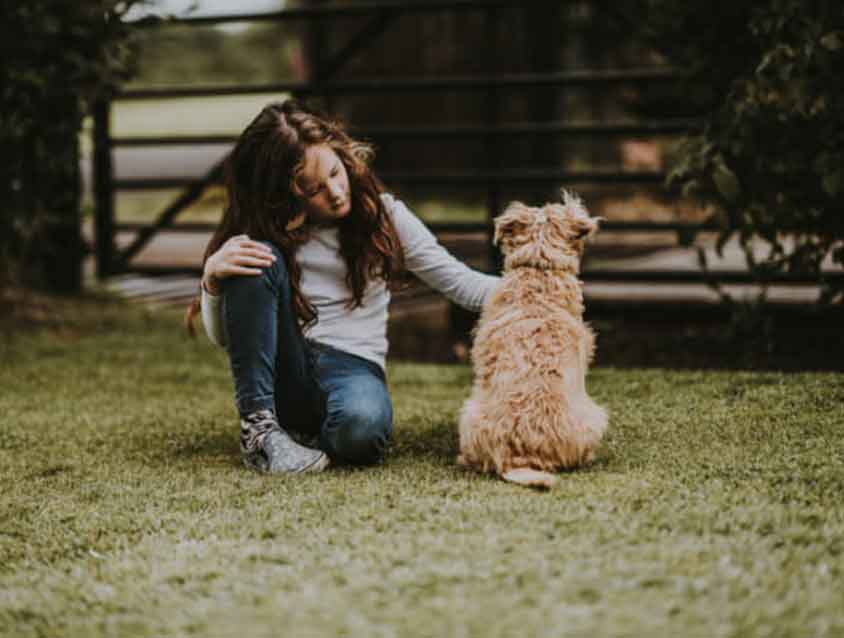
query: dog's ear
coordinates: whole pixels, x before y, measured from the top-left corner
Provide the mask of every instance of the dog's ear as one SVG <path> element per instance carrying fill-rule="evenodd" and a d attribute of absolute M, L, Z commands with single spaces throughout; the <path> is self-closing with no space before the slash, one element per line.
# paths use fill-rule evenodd
<path fill-rule="evenodd" d="M 496 246 L 504 238 L 514 235 L 526 226 L 529 213 L 527 206 L 521 202 L 515 201 L 509 204 L 503 213 L 494 220 L 495 229 L 493 242 Z"/>
<path fill-rule="evenodd" d="M 576 215 L 571 217 L 571 227 L 574 232 L 575 239 L 578 240 L 584 239 L 594 234 L 598 229 L 599 222 L 602 218 Z"/>
<path fill-rule="evenodd" d="M 596 217 L 591 217 L 583 204 L 581 199 L 574 193 L 563 188 L 560 193 L 563 200 L 563 206 L 567 213 L 567 217 L 575 240 L 579 240 L 584 239 L 594 234 L 598 229 L 598 224 L 604 218 Z"/>

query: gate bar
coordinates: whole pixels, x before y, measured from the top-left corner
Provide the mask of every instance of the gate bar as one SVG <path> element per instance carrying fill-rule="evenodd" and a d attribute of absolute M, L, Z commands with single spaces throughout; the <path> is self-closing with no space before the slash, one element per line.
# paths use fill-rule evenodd
<path fill-rule="evenodd" d="M 626 172 L 610 171 L 577 171 L 539 170 L 523 170 L 511 171 L 460 173 L 400 173 L 380 172 L 379 176 L 384 182 L 407 184 L 438 184 L 462 186 L 470 186 L 485 185 L 492 180 L 502 183 L 545 183 L 557 181 L 561 183 L 662 183 L 666 177 L 662 172 L 650 171 L 630 171 Z M 167 190 L 197 183 L 197 178 L 184 176 L 169 178 L 134 178 L 115 180 L 114 185 L 120 190 Z M 203 185 L 209 185 L 216 182 L 202 178 Z"/>
<path fill-rule="evenodd" d="M 767 278 L 755 277 L 747 271 L 737 270 L 715 270 L 705 274 L 698 270 L 622 270 L 597 269 L 580 272 L 579 277 L 586 282 L 650 283 L 659 284 L 705 284 L 709 281 L 716 281 L 723 284 L 790 285 L 800 286 L 805 285 L 844 284 L 844 271 L 824 272 L 818 279 L 808 275 L 784 273 Z M 132 268 L 132 272 L 143 275 L 200 275 L 202 271 L 200 266 L 139 265 Z"/>
<path fill-rule="evenodd" d="M 316 18 L 352 17 L 384 10 L 395 10 L 404 13 L 426 13 L 447 10 L 475 10 L 493 7 L 509 7 L 518 8 L 523 6 L 523 0 L 424 0 L 411 2 L 394 0 L 392 1 L 370 1 L 351 4 L 334 2 L 312 7 L 296 7 L 273 12 L 185 17 L 171 17 L 149 16 L 127 23 L 135 27 L 150 27 L 176 25 L 183 26 L 206 26 L 234 22 L 278 22 Z"/>
<path fill-rule="evenodd" d="M 115 219 L 113 167 L 110 143 L 110 102 L 107 96 L 95 101 L 92 108 L 94 125 L 93 134 L 93 174 L 95 205 L 96 261 L 97 276 L 101 279 L 106 277 L 113 272 L 115 247 L 114 242 Z"/>
<path fill-rule="evenodd" d="M 154 234 L 171 223 L 177 214 L 201 196 L 207 186 L 220 180 L 227 156 L 217 162 L 211 170 L 201 179 L 193 182 L 185 192 L 165 209 L 154 224 L 146 225 L 137 235 L 130 245 L 120 253 L 117 268 L 122 271 L 126 270 L 129 262 L 145 245 Z"/>
<path fill-rule="evenodd" d="M 475 90 L 495 88 L 514 88 L 536 86 L 568 85 L 577 86 L 612 83 L 618 84 L 663 81 L 676 81 L 689 78 L 687 74 L 667 66 L 623 69 L 589 70 L 576 70 L 547 73 L 519 74 L 475 75 L 445 77 L 419 77 L 408 79 L 366 78 L 316 86 L 308 82 L 287 82 L 247 85 L 218 85 L 175 88 L 132 89 L 123 91 L 116 96 L 122 100 L 135 100 L 281 93 L 290 92 L 300 95 L 329 95 L 397 91 L 462 90 Z"/>
<path fill-rule="evenodd" d="M 348 129 L 351 136 L 371 139 L 458 138 L 471 137 L 539 135 L 557 134 L 572 135 L 586 134 L 597 135 L 626 135 L 683 134 L 699 125 L 699 120 L 678 119 L 640 123 L 625 122 L 535 123 L 504 124 L 496 127 L 475 126 L 429 127 L 406 128 L 402 127 L 359 129 L 352 127 Z M 189 135 L 158 137 L 154 136 L 132 136 L 112 138 L 112 145 L 126 147 L 149 146 L 208 145 L 235 144 L 237 135 Z"/>

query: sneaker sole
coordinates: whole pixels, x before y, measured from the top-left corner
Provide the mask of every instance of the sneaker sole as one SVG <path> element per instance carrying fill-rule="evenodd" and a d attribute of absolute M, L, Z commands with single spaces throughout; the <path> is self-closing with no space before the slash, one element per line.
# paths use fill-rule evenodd
<path fill-rule="evenodd" d="M 327 454 L 323 453 L 312 464 L 296 472 L 297 473 L 314 473 L 324 471 L 330 464 L 330 459 Z"/>

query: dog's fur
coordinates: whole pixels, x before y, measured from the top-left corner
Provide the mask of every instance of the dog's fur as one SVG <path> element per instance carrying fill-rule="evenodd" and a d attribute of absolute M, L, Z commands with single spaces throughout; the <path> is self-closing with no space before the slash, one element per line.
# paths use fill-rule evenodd
<path fill-rule="evenodd" d="M 472 391 L 461 412 L 459 463 L 484 472 L 494 472 L 506 480 L 533 487 L 550 488 L 556 483 L 555 471 L 579 466 L 590 461 L 607 425 L 607 413 L 586 394 L 585 376 L 594 352 L 594 334 L 583 321 L 582 283 L 577 278 L 585 240 L 597 230 L 597 218 L 591 218 L 576 196 L 563 191 L 563 203 L 551 203 L 536 209 L 514 201 L 495 221 L 495 238 L 505 258 L 503 280 L 482 311 L 471 353 L 476 378 Z"/>

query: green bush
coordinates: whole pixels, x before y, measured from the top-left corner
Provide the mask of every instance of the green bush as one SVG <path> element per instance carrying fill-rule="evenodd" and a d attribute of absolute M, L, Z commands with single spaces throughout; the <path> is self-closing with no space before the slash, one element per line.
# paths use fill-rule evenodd
<path fill-rule="evenodd" d="M 106 94 L 129 75 L 133 58 L 128 29 L 120 18 L 138 1 L 98 0 L 30 0 L 26 2 L 3 3 L 0 13 L 0 38 L 3 42 L 3 63 L 0 67 L 3 107 L 0 111 L 0 138 L 4 159 L 0 166 L 0 198 L 3 208 L 0 217 L 0 291 L 12 284 L 29 284 L 68 292 L 80 288 L 82 244 L 79 226 L 78 138 L 83 116 L 97 97 Z"/>
<path fill-rule="evenodd" d="M 686 140 L 668 177 L 686 193 L 716 206 L 712 220 L 720 224 L 719 253 L 730 238 L 738 237 L 751 270 L 763 285 L 779 275 L 809 275 L 823 285 L 822 301 L 842 301 L 844 290 L 825 281 L 820 270 L 825 258 L 844 266 L 844 44 L 844 5 L 838 0 L 751 0 L 747 2 L 700 0 L 643 0 L 626 4 L 632 24 L 642 25 L 648 42 L 674 64 L 689 69 L 694 87 L 705 87 L 708 96 L 702 130 Z M 751 244 L 766 246 L 763 257 L 752 254 Z"/>

